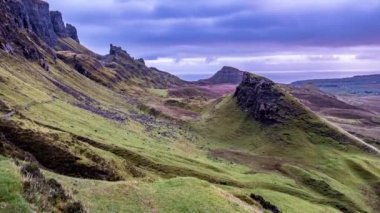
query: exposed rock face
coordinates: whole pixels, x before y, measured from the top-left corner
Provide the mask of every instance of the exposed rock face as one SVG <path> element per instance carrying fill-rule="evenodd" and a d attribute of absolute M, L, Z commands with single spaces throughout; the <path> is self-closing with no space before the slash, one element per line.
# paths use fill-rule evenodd
<path fill-rule="evenodd" d="M 50 46 L 54 46 L 57 41 L 57 36 L 54 30 L 53 25 L 51 21 L 49 8 L 49 4 L 47 2 L 39 0 L 21 0 L 24 7 L 24 11 L 20 14 L 23 18 L 27 15 L 30 24 L 26 24 L 29 30 L 33 31 L 35 33 Z"/>
<path fill-rule="evenodd" d="M 62 15 L 59 11 L 51 11 L 50 13 L 51 19 L 53 26 L 55 32 L 59 37 L 64 38 L 70 37 L 71 38 L 79 43 L 80 43 L 77 32 L 77 30 L 74 26 L 70 24 L 66 24 L 66 27 L 63 20 Z"/>
<path fill-rule="evenodd" d="M 10 31 L 10 28 L 17 28 L 12 30 L 15 31 L 18 29 L 24 29 L 30 32 L 34 33 L 42 40 L 51 47 L 55 46 L 59 37 L 71 37 L 75 40 L 79 41 L 76 31 L 75 27 L 71 26 L 65 27 L 63 22 L 61 13 L 57 11 L 51 12 L 49 10 L 49 5 L 47 2 L 40 0 L 0 0 L 0 8 L 2 8 L 2 15 L 5 20 L 1 23 L 6 30 Z M 9 33 L 2 33 L 3 37 L 15 34 Z"/>
<path fill-rule="evenodd" d="M 203 80 L 198 81 L 197 83 L 202 84 L 238 84 L 242 81 L 243 75 L 244 72 L 232 67 L 225 66 L 213 76 L 211 78 Z"/>
<path fill-rule="evenodd" d="M 66 24 L 66 31 L 68 36 L 79 43 L 80 43 L 79 38 L 77 33 L 77 29 L 72 25 L 70 24 Z"/>
<path fill-rule="evenodd" d="M 3 8 L 3 5 L 5 9 L 5 5 L 6 3 L 10 11 L 14 17 L 14 23 L 16 27 L 20 28 L 24 28 L 28 29 L 30 26 L 29 17 L 27 13 L 24 4 L 21 2 L 23 1 L 15 0 L 10 0 L 12 1 L 5 2 L 1 2 Z"/>
<path fill-rule="evenodd" d="M 275 83 L 268 79 L 249 73 L 244 73 L 242 82 L 238 87 L 234 95 L 236 99 L 237 103 L 243 111 L 248 112 L 254 119 L 263 123 L 269 124 L 278 123 L 282 123 L 304 112 L 300 107 L 287 98 L 285 93 Z"/>
<path fill-rule="evenodd" d="M 52 11 L 50 12 L 51 20 L 53 25 L 54 31 L 59 37 L 68 37 L 68 33 L 66 31 L 65 25 L 63 21 L 62 14 L 58 11 Z"/>
<path fill-rule="evenodd" d="M 31 28 L 31 22 L 28 20 L 30 19 L 26 8 L 22 1 L 16 0 L 0 0 L 0 46 L 1 50 L 9 54 L 16 54 L 25 56 L 28 59 L 34 60 L 38 60 L 41 55 L 32 42 L 39 43 L 38 38 L 33 32 L 27 38 L 27 34 L 22 32 L 27 29 Z"/>

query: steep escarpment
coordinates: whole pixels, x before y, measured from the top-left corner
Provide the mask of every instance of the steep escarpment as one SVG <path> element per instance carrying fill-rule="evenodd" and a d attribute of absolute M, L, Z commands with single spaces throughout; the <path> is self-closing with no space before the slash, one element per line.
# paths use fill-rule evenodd
<path fill-rule="evenodd" d="M 52 22 L 54 30 L 58 37 L 62 38 L 66 38 L 70 37 L 71 38 L 77 42 L 80 43 L 79 38 L 77 33 L 77 29 L 72 25 L 68 23 L 67 22 L 66 26 L 63 20 L 61 12 L 57 11 L 50 11 L 51 22 Z"/>
<path fill-rule="evenodd" d="M 10 54 L 22 56 L 29 60 L 36 61 L 46 70 L 49 70 L 49 64 L 55 61 L 55 52 L 52 48 L 56 46 L 59 40 L 59 39 L 72 36 L 69 32 L 64 25 L 61 14 L 58 12 L 49 12 L 49 3 L 39 0 L 0 0 L 0 10 L 1 14 L 0 21 L 0 48 L 7 53 Z"/>
<path fill-rule="evenodd" d="M 1 2 L 1 6 L 8 9 L 8 15 L 11 15 L 14 23 L 17 27 L 33 32 L 46 43 L 53 48 L 57 44 L 58 38 L 73 37 L 77 38 L 75 31 L 71 25 L 65 26 L 63 22 L 61 13 L 57 11 L 53 12 L 49 11 L 49 5 L 47 2 L 40 0 L 24 0 L 20 1 L 16 0 L 12 0 L 8 1 Z"/>
<path fill-rule="evenodd" d="M 238 104 L 242 110 L 248 113 L 257 120 L 264 123 L 282 123 L 306 113 L 298 103 L 287 94 L 277 85 L 272 80 L 249 73 L 244 73 L 242 83 L 238 86 L 234 96 Z"/>
<path fill-rule="evenodd" d="M 17 1 L 13 0 L 6 4 L 11 6 L 11 11 L 16 19 L 15 19 L 19 26 L 23 27 L 24 29 L 32 31 L 48 44 L 53 47 L 56 43 L 58 38 L 54 31 L 54 28 L 50 18 L 49 5 L 47 2 L 39 0 L 27 0 Z"/>
<path fill-rule="evenodd" d="M 80 43 L 76 27 L 72 25 L 67 23 L 66 26 L 66 31 L 68 36 L 79 43 Z"/>
<path fill-rule="evenodd" d="M 32 7 L 28 4 L 26 4 L 22 1 L 12 1 L 0 0 L 0 22 L 0 49 L 4 51 L 5 53 L 24 57 L 29 60 L 39 61 L 42 65 L 46 65 L 45 60 L 46 56 L 49 55 L 53 57 L 53 53 L 43 40 L 45 39 L 49 42 L 55 39 L 54 35 L 48 30 L 37 29 L 33 33 L 32 28 L 40 22 L 33 20 L 29 13 L 37 13 L 40 6 L 42 9 L 47 6 L 44 3 L 38 2 Z M 46 35 L 52 35 L 51 39 L 47 39 Z M 35 32 L 41 33 L 41 37 L 38 36 Z M 28 10 L 27 7 L 31 7 Z"/>

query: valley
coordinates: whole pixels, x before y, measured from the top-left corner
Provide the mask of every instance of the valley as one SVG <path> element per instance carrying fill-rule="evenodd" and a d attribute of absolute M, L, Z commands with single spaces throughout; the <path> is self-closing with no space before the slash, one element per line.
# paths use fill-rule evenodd
<path fill-rule="evenodd" d="M 0 0 L 0 34 L 0 212 L 193 212 L 377 212 L 380 207 L 380 182 L 379 125 L 378 101 L 370 96 L 361 96 L 359 100 L 352 96 L 333 96 L 318 89 L 277 84 L 269 79 L 230 67 L 224 67 L 211 78 L 195 82 L 185 81 L 171 74 L 146 66 L 143 59 L 135 59 L 120 47 L 111 44 L 109 54 L 103 56 L 94 53 L 82 45 L 72 25 L 65 25 L 57 12 L 50 12 L 48 3 L 38 0 Z"/>

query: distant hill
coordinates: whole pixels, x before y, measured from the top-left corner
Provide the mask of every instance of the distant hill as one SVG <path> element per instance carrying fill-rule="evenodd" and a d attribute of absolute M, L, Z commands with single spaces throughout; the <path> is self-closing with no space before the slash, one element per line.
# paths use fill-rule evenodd
<path fill-rule="evenodd" d="M 293 86 L 299 86 L 312 85 L 324 91 L 337 94 L 343 94 L 366 95 L 380 95 L 380 74 L 374 74 L 376 75 L 355 76 L 350 78 L 332 79 L 319 79 L 313 80 L 297 81 L 291 84 Z"/>
<path fill-rule="evenodd" d="M 225 66 L 219 71 L 210 78 L 197 81 L 196 83 L 204 85 L 209 84 L 239 84 L 242 80 L 244 72 L 238 69 L 231 67 Z"/>

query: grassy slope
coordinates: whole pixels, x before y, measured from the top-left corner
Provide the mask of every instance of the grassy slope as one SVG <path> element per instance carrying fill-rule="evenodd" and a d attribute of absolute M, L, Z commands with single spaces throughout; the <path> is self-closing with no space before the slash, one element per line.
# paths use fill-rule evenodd
<path fill-rule="evenodd" d="M 368 205 L 375 199 L 374 192 L 363 192 L 363 188 L 368 189 L 370 185 L 379 184 L 379 171 L 380 161 L 378 157 L 367 155 L 353 146 L 341 145 L 332 139 L 313 134 L 313 130 L 303 131 L 293 125 L 269 127 L 264 127 L 242 113 L 231 98 L 226 98 L 218 103 L 212 108 L 205 115 L 194 127 L 205 137 L 199 143 L 215 149 L 237 150 L 252 155 L 253 162 L 263 156 L 268 161 L 273 161 L 279 157 L 280 171 L 274 172 L 263 171 L 274 176 L 283 175 L 296 181 L 297 191 L 288 187 L 290 184 L 278 182 L 270 184 L 259 183 L 257 189 L 269 199 L 285 210 L 289 208 L 288 204 L 293 198 L 288 196 L 302 197 L 309 202 L 332 205 L 338 203 L 358 209 L 372 211 Z M 327 183 L 331 188 L 325 190 L 320 188 L 324 183 L 320 182 L 316 184 L 310 183 L 310 179 L 320 180 Z M 258 165 L 243 161 L 244 164 L 255 170 L 263 170 L 259 167 L 266 164 L 264 163 Z M 334 191 L 338 191 L 344 194 L 341 198 L 328 194 Z M 372 173 L 372 177 L 369 181 L 363 180 L 366 172 Z M 248 178 L 254 182 L 261 182 L 255 178 Z M 239 162 L 239 158 L 235 158 L 230 161 Z M 360 163 L 353 165 L 352 160 Z M 355 165 L 361 169 L 354 169 Z M 282 193 L 273 193 L 275 191 Z"/>
<path fill-rule="evenodd" d="M 8 82 L 0 84 L 2 100 L 6 102 L 13 108 L 17 108 L 18 112 L 32 120 L 79 135 L 85 136 L 104 143 L 117 145 L 134 151 L 148 157 L 161 164 L 190 169 L 196 173 L 206 174 L 211 173 L 221 179 L 231 179 L 230 174 L 223 174 L 223 168 L 217 168 L 227 166 L 216 162 L 215 165 L 207 163 L 206 153 L 198 149 L 186 139 L 178 133 L 175 140 L 162 137 L 152 137 L 156 132 L 148 134 L 140 123 L 133 121 L 122 123 L 109 120 L 74 106 L 75 100 L 50 84 L 43 76 L 58 78 L 63 82 L 97 100 L 104 108 L 112 105 L 122 111 L 127 111 L 132 108 L 121 96 L 84 78 L 71 70 L 64 65 L 65 70 L 56 70 L 51 66 L 51 73 L 47 73 L 34 64 L 30 64 L 16 63 L 10 59 L 3 61 L 0 75 Z M 188 199 L 195 194 L 195 188 L 191 193 L 189 185 L 199 185 L 198 195 L 193 198 L 193 202 L 177 202 L 161 198 L 158 193 L 172 195 L 173 200 L 175 192 L 166 193 L 165 189 L 172 190 L 172 182 L 149 182 L 157 180 L 157 174 L 148 167 L 147 172 L 149 177 L 135 180 L 142 183 L 144 189 L 141 193 L 150 193 L 158 199 L 157 208 L 168 208 L 167 204 L 172 205 L 174 210 L 182 208 L 191 211 L 212 211 L 216 209 L 223 209 L 246 212 L 244 205 L 225 202 L 225 198 L 219 194 L 216 188 L 210 189 L 211 185 L 206 182 L 201 182 L 196 179 L 178 179 L 179 185 L 183 184 L 183 199 Z M 112 197 L 102 197 L 110 208 L 129 209 L 129 204 L 113 199 L 117 196 L 124 201 L 124 194 L 118 194 L 110 186 L 114 183 L 98 182 L 103 186 L 105 191 L 93 191 L 99 193 L 98 197 L 112 194 Z M 40 127 L 31 121 L 24 121 L 23 117 L 13 116 L 13 120 L 23 121 L 24 128 L 30 128 L 40 131 L 55 131 Z M 97 205 L 98 201 L 97 194 L 82 201 L 91 210 L 98 209 L 98 205 L 92 209 L 92 205 Z M 109 159 L 115 163 L 121 162 L 120 157 L 106 151 L 97 150 L 102 156 Z M 141 210 L 145 209 L 146 203 L 131 203 Z M 197 205 L 204 199 L 208 199 L 211 205 Z M 86 188 L 81 186 L 76 190 L 86 194 Z M 48 102 L 51 98 L 53 92 L 59 99 Z M 97 181 L 86 180 L 86 184 L 94 185 Z M 37 103 L 27 108 L 23 107 L 33 102 Z M 68 137 L 63 133 L 61 137 Z M 87 90 L 91 87 L 95 90 Z M 174 129 L 175 133 L 180 131 Z M 87 189 L 92 191 L 91 187 Z"/>
<path fill-rule="evenodd" d="M 8 213 L 25 212 L 31 212 L 27 202 L 26 202 L 22 196 L 22 191 L 21 178 L 18 173 L 17 168 L 13 165 L 11 161 L 1 156 L 0 157 L 0 212 Z"/>
<path fill-rule="evenodd" d="M 138 110 L 129 103 L 128 99 L 87 79 L 60 62 L 60 70 L 52 65 L 50 74 L 42 70 L 34 63 L 14 61 L 10 58 L 2 57 L 0 75 L 7 83 L 0 83 L 0 98 L 12 106 L 24 106 L 34 101 L 38 103 L 26 108 L 18 107 L 18 111 L 29 119 L 78 135 L 86 137 L 108 145 L 115 145 L 143 156 L 131 162 L 143 165 L 138 167 L 148 175 L 143 178 L 133 178 L 127 174 L 123 176 L 127 180 L 114 183 L 109 182 L 79 179 L 48 173 L 59 180 L 80 199 L 91 212 L 101 211 L 138 212 L 148 212 L 155 209 L 161 212 L 173 211 L 196 212 L 218 212 L 224 210 L 228 212 L 245 212 L 249 208 L 246 204 L 236 201 L 232 194 L 246 196 L 252 193 L 260 194 L 286 212 L 302 212 L 306 209 L 310 212 L 335 212 L 334 205 L 341 204 L 355 210 L 374 212 L 369 205 L 376 198 L 370 186 L 376 185 L 380 176 L 379 158 L 365 154 L 357 149 L 336 144 L 329 139 L 307 134 L 299 129 L 291 127 L 264 128 L 250 119 L 235 106 L 232 100 L 228 98 L 211 108 L 199 122 L 189 129 L 163 125 L 148 132 L 143 124 L 132 120 L 122 123 L 110 120 L 77 107 L 75 98 L 58 89 L 47 80 L 54 78 L 96 100 L 99 106 L 106 109 L 114 109 L 127 113 L 131 110 Z M 268 171 L 243 162 L 239 164 L 210 156 L 209 150 L 222 149 L 246 152 L 261 157 L 270 157 L 274 155 L 283 160 L 282 171 Z M 125 159 L 107 150 L 91 147 L 87 147 L 117 166 L 113 168 L 120 168 Z M 53 131 L 29 121 L 24 122 L 25 128 L 32 128 L 42 131 Z M 230 186 L 213 184 L 194 178 L 181 178 L 181 176 L 192 176 L 213 182 L 226 183 Z M 331 187 L 321 188 L 310 179 L 326 182 Z M 175 135 L 167 137 L 157 134 L 168 130 Z M 337 191 L 345 195 L 339 197 L 333 196 Z M 11 175 L 7 173 L 1 176 L 8 179 Z M 159 173 L 160 168 L 164 170 L 166 174 Z M 24 120 L 16 116 L 13 120 Z M 171 177 L 180 176 L 169 180 L 166 175 Z M 59 99 L 52 99 L 53 93 Z M 68 135 L 61 134 L 62 139 Z"/>

